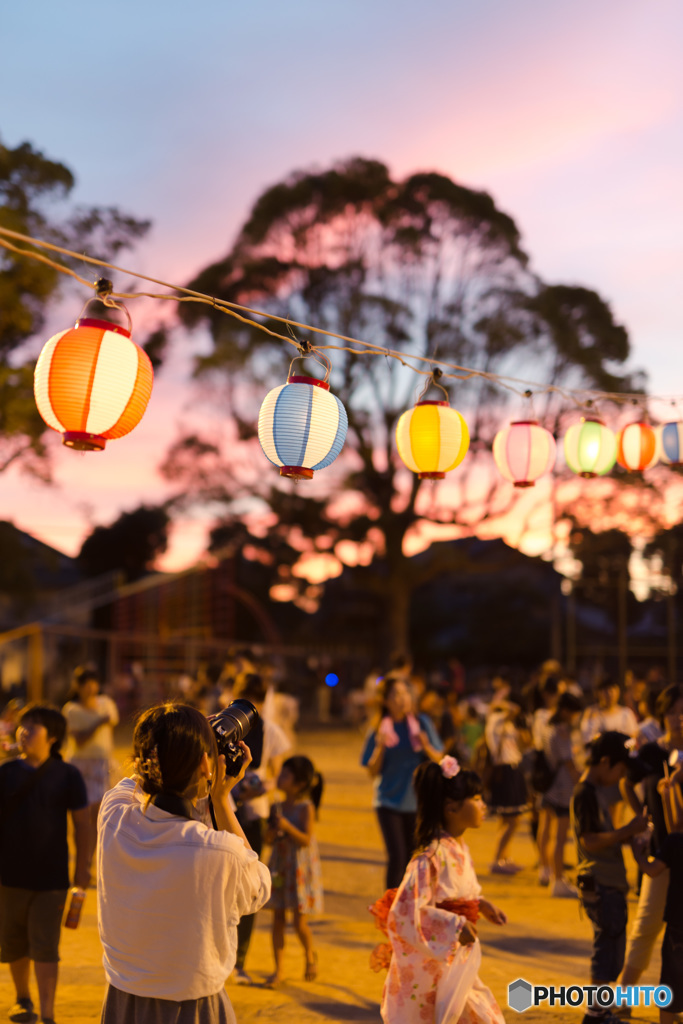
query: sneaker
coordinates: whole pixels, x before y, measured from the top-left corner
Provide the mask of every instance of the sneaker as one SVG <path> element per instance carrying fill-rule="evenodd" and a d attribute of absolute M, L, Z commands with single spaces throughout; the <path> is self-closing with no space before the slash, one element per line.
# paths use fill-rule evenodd
<path fill-rule="evenodd" d="M 249 974 L 244 969 L 238 968 L 234 968 L 231 979 L 236 985 L 252 985 L 252 980 Z"/>
<path fill-rule="evenodd" d="M 522 869 L 508 860 L 501 860 L 493 863 L 490 867 L 490 872 L 494 874 L 513 875 Z"/>
<path fill-rule="evenodd" d="M 576 888 L 568 883 L 565 879 L 559 878 L 554 881 L 551 891 L 551 897 L 568 898 L 578 898 L 578 892 Z"/>
<path fill-rule="evenodd" d="M 28 997 L 18 999 L 9 1012 L 9 1020 L 17 1024 L 34 1024 L 38 1016 L 34 1013 L 34 1006 L 32 1000 Z"/>
<path fill-rule="evenodd" d="M 539 871 L 538 881 L 540 886 L 546 887 L 550 884 L 551 873 L 549 868 L 541 867 Z"/>

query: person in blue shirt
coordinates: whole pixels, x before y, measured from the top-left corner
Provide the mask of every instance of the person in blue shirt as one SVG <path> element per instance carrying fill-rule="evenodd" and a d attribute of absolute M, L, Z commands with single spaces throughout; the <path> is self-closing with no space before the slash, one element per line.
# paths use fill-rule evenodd
<path fill-rule="evenodd" d="M 413 850 L 417 805 L 413 782 L 413 774 L 418 765 L 427 759 L 439 763 L 443 755 L 442 744 L 430 719 L 424 715 L 415 715 L 413 711 L 413 698 L 408 683 L 399 676 L 386 676 L 382 687 L 380 708 L 376 722 L 366 739 L 360 763 L 367 768 L 375 781 L 374 805 L 388 856 L 386 888 L 394 888 L 399 885 Z"/>

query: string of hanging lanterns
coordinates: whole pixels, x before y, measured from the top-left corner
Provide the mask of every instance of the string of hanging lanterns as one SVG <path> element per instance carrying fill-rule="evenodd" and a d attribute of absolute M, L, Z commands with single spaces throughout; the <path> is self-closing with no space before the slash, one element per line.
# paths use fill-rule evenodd
<path fill-rule="evenodd" d="M 445 377 L 480 377 L 514 391 L 524 381 L 441 362 L 442 366 L 462 372 L 448 374 L 437 365 L 428 372 L 406 362 L 406 358 L 426 362 L 427 358 L 392 350 L 183 289 L 0 227 L 1 234 L 148 280 L 185 294 L 147 296 L 153 298 L 203 302 L 297 347 L 300 353 L 292 362 L 286 383 L 269 391 L 259 413 L 258 437 L 265 455 L 288 479 L 311 480 L 315 471 L 328 467 L 341 454 L 349 422 L 343 404 L 330 390 L 331 363 L 319 347 L 277 334 L 255 320 L 246 319 L 237 310 L 299 327 L 365 346 L 341 351 L 393 357 L 413 371 L 429 378 L 415 406 L 401 415 L 396 428 L 396 447 L 403 464 L 422 479 L 439 480 L 462 463 L 470 446 L 469 428 L 463 416 L 449 405 L 448 393 L 438 381 Z M 47 341 L 36 364 L 34 387 L 37 408 L 48 426 L 60 433 L 65 446 L 84 451 L 103 451 L 107 441 L 124 436 L 137 426 L 145 412 L 153 387 L 153 370 L 147 354 L 132 341 L 131 317 L 108 279 L 101 278 L 91 286 L 105 306 L 120 310 L 127 317 L 128 327 L 84 315 L 88 302 L 75 325 Z M 672 421 L 654 428 L 644 421 L 628 424 L 616 436 L 598 417 L 584 416 L 567 430 L 563 446 L 568 469 L 586 479 L 607 474 L 616 463 L 632 472 L 641 472 L 661 463 L 675 467 L 683 465 L 683 422 Z M 554 467 L 557 446 L 553 435 L 534 419 L 515 420 L 495 435 L 492 454 L 500 474 L 519 488 L 530 487 Z M 537 386 L 537 393 L 556 392 L 579 403 L 580 394 L 589 405 L 594 397 L 618 402 L 642 400 L 643 396 Z M 291 373 L 295 360 L 308 355 L 317 360 L 325 370 L 324 379 Z M 0 245 L 18 254 L 46 262 L 84 284 L 89 284 L 68 268 L 37 253 L 22 250 L 0 237 Z M 425 399 L 425 395 L 432 384 L 443 390 L 446 400 Z M 149 293 L 135 293 L 125 298 L 137 298 Z"/>

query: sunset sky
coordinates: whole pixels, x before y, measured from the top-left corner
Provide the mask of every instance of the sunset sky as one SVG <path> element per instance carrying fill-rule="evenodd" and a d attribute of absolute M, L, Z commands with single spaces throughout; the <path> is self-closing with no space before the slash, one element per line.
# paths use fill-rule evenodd
<path fill-rule="evenodd" d="M 558 5 L 539 0 L 391 0 L 250 0 L 201 0 L 192 6 L 173 0 L 97 5 L 72 1 L 3 4 L 0 15 L 1 140 L 12 147 L 26 140 L 71 168 L 77 176 L 76 201 L 117 206 L 154 222 L 148 239 L 121 261 L 140 272 L 179 284 L 225 252 L 258 193 L 294 169 L 321 166 L 354 154 L 382 159 L 396 176 L 423 169 L 442 171 L 467 186 L 488 191 L 517 222 L 534 267 L 546 281 L 583 284 L 600 292 L 629 331 L 634 351 L 630 366 L 647 370 L 651 393 L 683 397 L 680 333 L 680 283 L 683 278 L 683 64 L 683 6 L 676 0 L 578 0 Z M 72 555 L 93 524 L 110 522 L 123 510 L 162 499 L 167 492 L 156 470 L 170 441 L 199 414 L 186 376 L 201 339 L 178 338 L 178 348 L 159 375 L 147 415 L 133 435 L 111 444 L 103 454 L 78 457 L 54 444 L 55 488 L 48 489 L 11 470 L 0 481 L 3 517 Z M 201 553 L 207 519 L 199 516 L 176 524 L 164 568 L 183 568 Z M 130 308 L 140 324 L 152 322 L 158 310 Z M 67 324 L 80 313 L 80 295 L 67 310 Z"/>

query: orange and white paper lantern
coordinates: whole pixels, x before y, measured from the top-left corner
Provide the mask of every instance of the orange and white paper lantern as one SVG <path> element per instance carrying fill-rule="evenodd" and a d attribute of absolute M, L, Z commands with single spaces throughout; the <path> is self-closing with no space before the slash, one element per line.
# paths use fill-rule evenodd
<path fill-rule="evenodd" d="M 626 425 L 619 433 L 617 439 L 617 462 L 624 468 L 630 471 L 641 471 L 651 467 L 658 460 L 657 441 L 654 429 L 645 422 L 637 422 Z"/>
<path fill-rule="evenodd" d="M 552 434 L 535 421 L 516 421 L 497 433 L 493 442 L 493 456 L 500 473 L 518 488 L 534 486 L 535 481 L 553 467 L 556 453 L 556 443 Z"/>
<path fill-rule="evenodd" d="M 74 449 L 86 451 L 103 451 L 107 441 L 121 437 L 130 432 L 141 420 L 149 400 L 153 384 L 153 370 L 148 355 L 131 340 L 130 330 L 105 320 L 82 318 L 73 327 L 54 336 L 46 343 L 37 362 L 34 378 L 34 391 L 38 410 L 48 426 L 62 434 L 63 444 Z"/>

